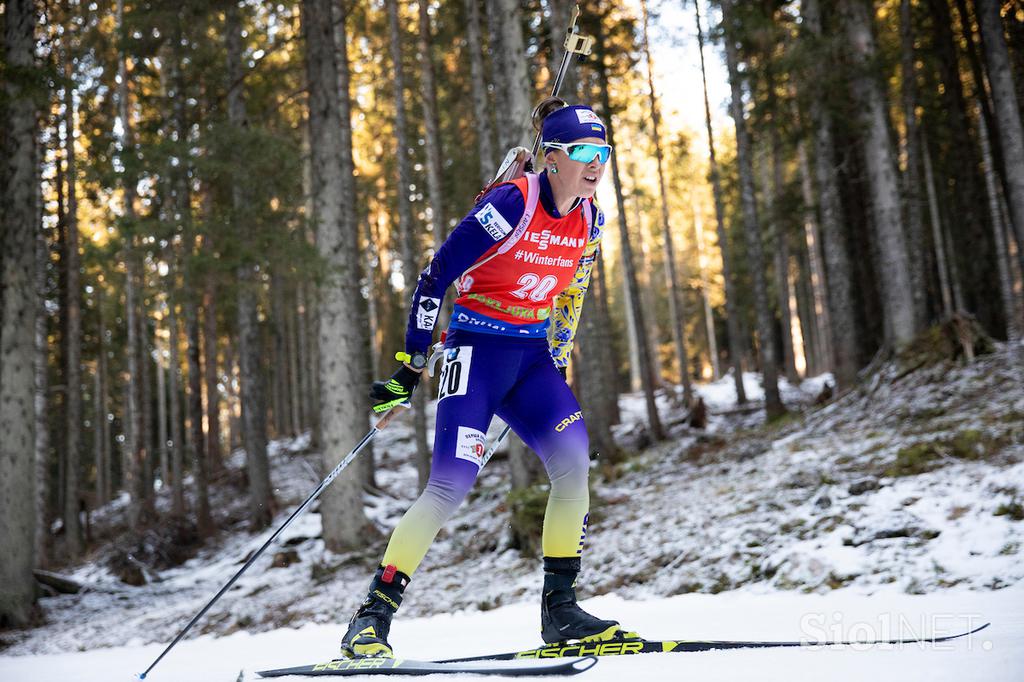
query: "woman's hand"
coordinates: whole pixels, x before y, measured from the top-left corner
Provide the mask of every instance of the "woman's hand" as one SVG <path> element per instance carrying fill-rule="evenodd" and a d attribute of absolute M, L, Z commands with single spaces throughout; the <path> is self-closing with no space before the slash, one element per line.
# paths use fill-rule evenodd
<path fill-rule="evenodd" d="M 371 386 L 369 394 L 372 399 L 382 401 L 372 407 L 375 412 L 379 413 L 393 408 L 409 401 L 414 390 L 419 382 L 421 372 L 403 364 L 392 376 L 388 381 L 375 381 Z"/>

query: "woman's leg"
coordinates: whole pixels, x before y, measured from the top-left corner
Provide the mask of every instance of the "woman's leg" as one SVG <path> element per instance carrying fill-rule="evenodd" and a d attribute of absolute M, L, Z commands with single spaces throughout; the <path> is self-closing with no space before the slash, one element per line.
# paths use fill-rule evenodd
<path fill-rule="evenodd" d="M 488 347 L 488 339 L 481 339 L 476 346 L 460 345 L 447 349 L 445 364 L 441 375 L 431 472 L 425 489 L 403 517 L 393 532 L 381 563 L 370 585 L 367 597 L 350 622 L 341 644 L 342 653 L 352 656 L 391 655 L 392 650 L 387 641 L 392 617 L 399 607 L 407 584 L 428 550 L 440 528 L 462 502 L 478 476 L 485 447 L 485 435 L 496 406 L 514 383 L 521 353 Z"/>
<path fill-rule="evenodd" d="M 488 337 L 474 339 L 474 345 L 464 345 L 446 349 L 445 365 L 441 373 L 431 470 L 426 487 L 395 528 L 382 561 L 383 566 L 392 565 L 409 577 L 416 570 L 441 527 L 460 505 L 476 480 L 486 446 L 486 433 L 497 405 L 514 384 L 522 350 L 509 350 L 507 342 L 495 347 Z"/>
<path fill-rule="evenodd" d="M 579 405 L 571 391 L 546 354 L 533 363 L 506 398 L 497 412 L 541 458 L 551 482 L 543 529 L 544 577 L 541 605 L 541 632 L 543 640 L 548 643 L 571 640 L 590 641 L 606 640 L 625 636 L 617 622 L 595 617 L 578 607 L 575 591 L 576 579 L 581 567 L 581 555 L 585 539 L 589 504 L 589 442 Z"/>
<path fill-rule="evenodd" d="M 579 404 L 568 385 L 548 358 L 543 358 L 526 371 L 496 412 L 541 459 L 551 483 L 551 488 L 544 519 L 542 544 L 544 557 L 576 557 L 581 554 L 585 538 L 589 499 L 588 479 L 589 471 L 589 441 Z"/>

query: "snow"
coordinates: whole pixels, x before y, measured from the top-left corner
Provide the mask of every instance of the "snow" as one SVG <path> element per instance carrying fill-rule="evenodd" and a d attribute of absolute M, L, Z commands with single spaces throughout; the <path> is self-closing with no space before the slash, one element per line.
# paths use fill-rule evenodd
<path fill-rule="evenodd" d="M 852 640 L 950 634 L 992 621 L 990 628 L 970 637 L 947 643 L 764 650 L 736 650 L 603 658 L 580 679 L 590 682 L 664 679 L 790 681 L 794 679 L 823 679 L 835 682 L 871 679 L 938 682 L 982 679 L 988 682 L 1019 680 L 1024 673 L 1024 589 L 1017 587 L 998 592 L 947 591 L 918 597 L 891 591 L 865 596 L 847 588 L 822 595 L 783 593 L 764 595 L 736 592 L 715 595 L 691 594 L 658 600 L 628 601 L 608 594 L 582 604 L 593 611 L 642 629 L 642 634 L 650 638 L 819 640 L 826 637 Z M 239 633 L 219 638 L 208 636 L 184 642 L 157 666 L 147 679 L 159 682 L 185 680 L 224 681 L 257 679 L 256 670 L 318 662 L 336 648 L 339 626 L 309 624 L 257 634 Z M 395 620 L 391 640 L 404 657 L 425 659 L 490 653 L 534 646 L 537 612 L 532 604 L 517 604 L 486 612 L 468 611 L 421 618 Z M 10 682 L 107 682 L 130 679 L 149 665 L 162 649 L 161 645 L 126 646 L 83 652 L 27 657 L 0 657 L 0 679 Z M 472 674 L 457 679 L 485 679 Z"/>
<path fill-rule="evenodd" d="M 647 447 L 643 394 L 621 396 L 622 423 L 613 432 L 631 456 L 622 463 L 594 462 L 593 511 L 579 592 L 601 617 L 615 617 L 647 637 L 808 639 L 873 636 L 904 622 L 917 635 L 992 620 L 982 639 L 934 647 L 716 652 L 602 660 L 586 679 L 622 678 L 779 679 L 1024 679 L 1024 521 L 1006 511 L 1024 500 L 1024 383 L 1015 349 L 1005 347 L 968 365 L 945 363 L 904 376 L 896 366 L 883 367 L 859 387 L 822 407 L 811 407 L 829 375 L 779 385 L 791 416 L 766 425 L 762 409 L 737 407 L 732 377 L 695 387 L 710 409 L 707 430 L 689 429 L 676 392 L 660 390 L 656 401 L 670 439 Z M 374 441 L 378 490 L 365 496 L 366 512 L 377 532 L 367 534 L 366 546 L 339 555 L 324 549 L 317 506 L 296 521 L 157 669 L 151 679 L 232 680 L 245 671 L 317 661 L 331 656 L 392 529 L 417 494 L 417 472 L 412 460 L 411 419 L 399 419 Z M 45 624 L 30 631 L 0 631 L 0 682 L 55 679 L 123 679 L 143 669 L 274 530 L 250 533 L 244 525 L 243 451 L 235 451 L 224 482 L 211 490 L 222 533 L 179 567 L 147 570 L 150 583 L 136 588 L 122 583 L 107 565 L 112 549 L 107 546 L 67 573 L 90 587 L 82 593 L 41 599 Z M 465 503 L 440 533 L 407 594 L 391 640 L 403 656 L 437 658 L 537 645 L 540 561 L 511 547 L 507 524 L 508 462 L 499 450 Z M 272 478 L 279 507 L 275 528 L 321 479 L 319 458 L 306 435 L 271 444 Z M 897 469 L 899 452 L 927 444 L 932 458 L 911 476 Z M 124 496 L 94 514 L 93 530 L 101 534 L 125 514 Z M 752 401 L 762 399 L 759 375 L 746 373 L 745 388 Z M 273 569 L 275 552 L 296 551 L 299 562 Z M 504 425 L 495 419 L 487 436 L 492 442 Z M 968 447 L 952 448 L 959 437 Z"/>

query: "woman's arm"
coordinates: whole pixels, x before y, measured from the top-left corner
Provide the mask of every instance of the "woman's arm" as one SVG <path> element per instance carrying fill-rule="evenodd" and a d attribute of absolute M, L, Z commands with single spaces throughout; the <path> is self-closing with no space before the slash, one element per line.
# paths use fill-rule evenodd
<path fill-rule="evenodd" d="M 587 245 L 581 258 L 571 284 L 554 299 L 552 311 L 552 331 L 550 339 L 551 353 L 556 367 L 567 367 L 572 350 L 585 295 L 589 287 L 592 271 L 598 255 L 604 226 L 604 215 L 595 202 L 591 231 Z"/>
<path fill-rule="evenodd" d="M 432 344 L 434 327 L 447 288 L 493 246 L 506 238 L 525 212 L 525 201 L 519 189 L 513 184 L 500 185 L 489 192 L 460 223 L 452 232 L 420 275 L 412 301 L 406 333 L 406 353 L 426 352 Z"/>

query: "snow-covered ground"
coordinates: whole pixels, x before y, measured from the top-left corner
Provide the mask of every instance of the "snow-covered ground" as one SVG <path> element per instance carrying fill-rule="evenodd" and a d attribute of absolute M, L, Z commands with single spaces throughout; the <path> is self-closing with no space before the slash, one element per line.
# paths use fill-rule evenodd
<path fill-rule="evenodd" d="M 896 678 L 1024 679 L 1024 561 L 1024 372 L 1019 349 L 1003 348 L 968 365 L 945 363 L 907 374 L 895 365 L 886 366 L 857 389 L 820 408 L 810 406 L 827 376 L 780 388 L 792 415 L 766 426 L 762 410 L 737 410 L 731 378 L 696 387 L 710 409 L 708 429 L 692 430 L 668 393 L 658 395 L 659 412 L 671 438 L 614 464 L 595 462 L 591 525 L 579 589 L 602 615 L 613 615 L 648 637 L 814 639 L 875 634 L 849 628 L 907 615 L 919 634 L 948 626 L 950 615 L 992 620 L 989 650 L 959 642 L 954 651 L 762 651 L 602 660 L 587 678 L 658 671 L 675 679 L 700 674 L 702 679 L 790 679 L 806 670 L 824 679 Z M 360 599 L 389 532 L 416 495 L 416 472 L 411 460 L 411 419 L 386 428 L 376 443 L 378 491 L 366 494 L 366 512 L 378 533 L 368 532 L 366 546 L 338 555 L 323 548 L 317 509 L 302 517 L 206 616 L 159 670 L 170 679 L 235 679 L 239 671 L 329 658 L 348 618 Z M 142 669 L 272 531 L 250 534 L 244 527 L 244 488 L 227 482 L 215 490 L 215 508 L 236 510 L 222 520 L 223 533 L 179 567 L 147 570 L 148 583 L 137 588 L 121 583 L 110 566 L 111 547 L 102 548 L 68 573 L 89 586 L 85 593 L 42 599 L 45 624 L 31 631 L 0 631 L 0 681 L 57 679 L 109 679 Z M 470 498 L 442 531 L 414 579 L 392 633 L 403 656 L 439 657 L 537 644 L 540 561 L 512 548 L 507 527 L 508 464 L 500 455 L 484 471 Z M 301 439 L 275 442 L 271 452 L 279 524 L 316 484 L 318 455 Z M 628 451 L 645 442 L 643 396 L 625 395 L 616 437 Z M 839 632 L 803 631 L 805 614 L 839 615 Z M 96 513 L 97 532 L 123 512 L 123 499 Z M 239 480 L 245 453 L 236 452 L 226 481 Z M 743 377 L 748 397 L 760 399 L 759 377 Z M 285 567 L 272 567 L 275 551 L 295 552 Z M 488 438 L 495 438 L 503 425 L 495 419 Z"/>
<path fill-rule="evenodd" d="M 766 650 L 736 650 L 603 658 L 579 679 L 586 682 L 641 680 L 838 681 L 889 680 L 935 682 L 974 680 L 1016 682 L 1024 677 L 1024 590 L 1017 587 L 998 592 L 950 590 L 923 596 L 907 595 L 890 590 L 867 597 L 848 588 L 823 595 L 784 593 L 764 595 L 736 592 L 714 595 L 692 594 L 657 600 L 627 601 L 611 595 L 592 599 L 583 605 L 628 624 L 642 625 L 642 635 L 661 638 L 724 639 L 729 638 L 819 640 L 823 638 L 863 639 L 949 634 L 992 621 L 989 628 L 969 638 L 945 643 Z M 312 624 L 257 634 L 238 633 L 219 638 L 207 636 L 181 644 L 148 677 L 154 682 L 204 681 L 221 682 L 259 679 L 253 671 L 327 660 L 337 641 L 338 627 Z M 472 611 L 395 621 L 391 640 L 405 658 L 433 658 L 490 653 L 535 645 L 536 614 L 533 605 L 519 604 L 485 612 Z M 162 649 L 158 644 L 29 657 L 0 657 L 0 678 L 8 682 L 126 682 L 148 665 Z M 468 674 L 457 679 L 485 679 Z"/>

